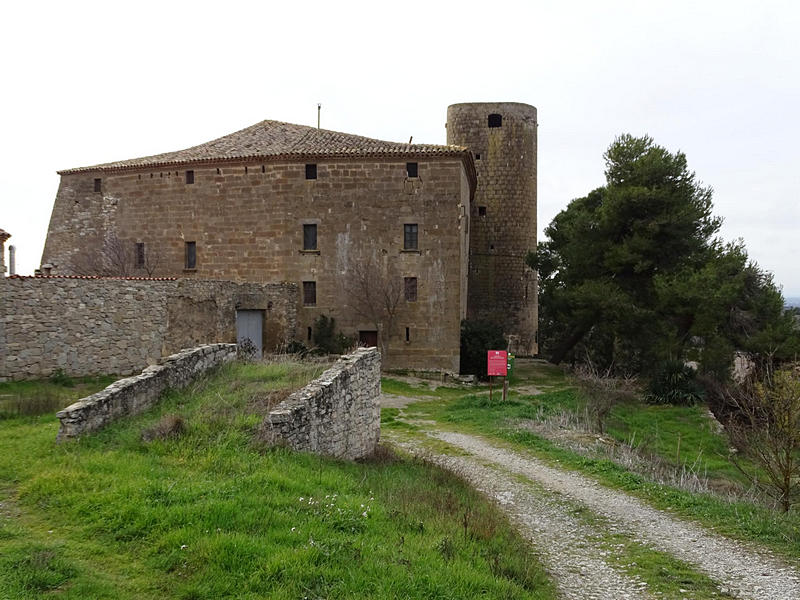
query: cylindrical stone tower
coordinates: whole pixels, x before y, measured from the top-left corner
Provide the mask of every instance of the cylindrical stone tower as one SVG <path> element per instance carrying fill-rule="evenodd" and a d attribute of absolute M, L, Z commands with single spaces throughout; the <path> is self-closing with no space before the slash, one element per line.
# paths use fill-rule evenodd
<path fill-rule="evenodd" d="M 478 181 L 471 215 L 467 314 L 470 319 L 490 319 L 501 325 L 513 351 L 522 355 L 537 354 L 537 274 L 525 265 L 525 255 L 536 248 L 537 216 L 537 112 L 535 107 L 519 103 L 464 103 L 449 106 L 447 113 L 447 144 L 467 146 L 474 155 Z"/>

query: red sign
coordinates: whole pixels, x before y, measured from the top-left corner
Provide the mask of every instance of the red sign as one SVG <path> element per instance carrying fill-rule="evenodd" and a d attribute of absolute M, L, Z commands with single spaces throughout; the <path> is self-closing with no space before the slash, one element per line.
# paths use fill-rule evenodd
<path fill-rule="evenodd" d="M 489 350 L 487 358 L 487 372 L 488 376 L 507 376 L 507 352 L 499 350 Z"/>

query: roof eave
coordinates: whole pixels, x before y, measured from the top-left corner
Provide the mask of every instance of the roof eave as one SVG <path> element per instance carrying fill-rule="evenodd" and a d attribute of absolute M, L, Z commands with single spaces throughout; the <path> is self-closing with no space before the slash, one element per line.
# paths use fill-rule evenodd
<path fill-rule="evenodd" d="M 165 161 L 157 161 L 138 164 L 120 165 L 99 165 L 66 169 L 57 171 L 57 175 L 64 175 L 91 172 L 111 173 L 153 169 L 160 167 L 201 166 L 205 165 L 238 163 L 251 161 L 272 162 L 307 160 L 333 160 L 367 158 L 430 158 L 461 157 L 466 153 L 471 155 L 464 147 L 444 147 L 440 150 L 415 150 L 388 152 L 338 152 L 330 153 L 308 152 L 275 154 L 269 155 L 259 154 L 225 157 L 218 157 Z M 474 171 L 474 162 L 472 166 Z"/>

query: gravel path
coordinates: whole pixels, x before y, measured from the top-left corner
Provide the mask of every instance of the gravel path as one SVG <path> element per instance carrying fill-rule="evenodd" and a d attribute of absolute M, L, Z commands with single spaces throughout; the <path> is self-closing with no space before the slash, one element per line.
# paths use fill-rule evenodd
<path fill-rule="evenodd" d="M 537 548 L 548 571 L 555 580 L 563 598 L 570 600 L 602 600 L 610 599 L 629 600 L 651 598 L 646 592 L 647 584 L 632 578 L 609 565 L 606 559 L 609 550 L 596 542 L 598 531 L 570 513 L 570 509 L 550 494 L 537 493 L 511 476 L 469 458 L 432 454 L 412 442 L 404 441 L 392 441 L 396 445 L 414 454 L 424 454 L 426 458 L 442 467 L 457 473 L 467 480 L 477 489 L 496 501 L 519 529 L 521 534 Z"/>
<path fill-rule="evenodd" d="M 703 571 L 720 585 L 720 589 L 738 598 L 757 600 L 800 600 L 800 574 L 766 550 L 757 550 L 715 534 L 699 526 L 653 508 L 623 492 L 609 489 L 586 477 L 548 466 L 534 458 L 492 445 L 479 437 L 458 433 L 438 431 L 427 434 L 470 453 L 469 457 L 456 457 L 431 453 L 408 441 L 396 442 L 412 451 L 423 452 L 436 463 L 459 473 L 484 493 L 496 499 L 524 534 L 542 553 L 543 559 L 565 598 L 648 598 L 645 584 L 617 571 L 604 560 L 609 551 L 592 540 L 600 531 L 570 515 L 570 503 L 564 503 L 564 498 L 583 506 L 607 519 L 611 531 L 626 533 L 654 548 L 667 552 Z M 539 493 L 506 474 L 504 470 L 517 474 L 542 488 Z"/>

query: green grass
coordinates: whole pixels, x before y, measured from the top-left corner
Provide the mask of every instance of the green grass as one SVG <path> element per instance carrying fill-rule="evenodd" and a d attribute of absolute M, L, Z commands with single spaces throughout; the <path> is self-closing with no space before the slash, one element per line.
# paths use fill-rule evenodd
<path fill-rule="evenodd" d="M 50 415 L 5 419 L 0 427 L 0 598 L 376 598 L 459 598 L 479 596 L 501 598 L 555 598 L 554 591 L 537 560 L 498 512 L 461 480 L 422 461 L 401 458 L 384 451 L 373 460 L 360 463 L 338 461 L 258 444 L 257 433 L 266 407 L 318 373 L 318 369 L 286 364 L 268 365 L 233 365 L 179 393 L 169 393 L 155 410 L 70 443 L 56 444 L 57 421 Z M 182 435 L 145 442 L 140 435 L 171 415 L 179 416 L 185 425 Z"/>
<path fill-rule="evenodd" d="M 486 394 L 468 392 L 437 402 L 422 402 L 409 405 L 404 413 L 435 421 L 443 427 L 476 433 L 498 440 L 557 465 L 585 473 L 610 486 L 633 493 L 657 508 L 666 509 L 704 524 L 729 537 L 758 542 L 794 561 L 800 560 L 800 515 L 797 510 L 784 515 L 760 505 L 743 501 L 733 502 L 712 494 L 697 494 L 652 482 L 608 460 L 584 456 L 519 427 L 520 423 L 560 411 L 578 411 L 584 406 L 580 393 L 563 374 L 556 374 L 553 366 L 535 363 L 523 369 L 519 384 L 531 384 L 550 391 L 534 396 L 511 393 L 505 403 L 497 394 L 491 403 Z M 728 450 L 725 438 L 714 430 L 701 407 L 653 406 L 632 402 L 616 407 L 609 420 L 608 432 L 622 442 L 628 442 L 633 437 L 646 445 L 647 449 L 673 463 L 698 463 L 719 488 L 727 481 L 732 486 L 739 483 L 738 474 L 721 455 Z M 413 390 L 406 390 L 404 395 L 413 397 Z M 681 450 L 678 458 L 678 437 Z M 420 389 L 417 394 L 427 394 Z"/>
<path fill-rule="evenodd" d="M 722 481 L 727 479 L 735 483 L 743 483 L 743 477 L 727 458 L 729 446 L 725 437 L 716 431 L 715 422 L 710 419 L 705 406 L 650 405 L 639 402 L 629 402 L 614 407 L 607 424 L 607 433 L 621 442 L 634 441 L 634 445 L 644 445 L 645 449 L 676 465 L 694 465 L 701 474 L 706 473 L 708 477 Z"/>
<path fill-rule="evenodd" d="M 0 383 L 0 419 L 43 414 L 54 413 L 75 401 L 81 398 L 92 394 L 104 388 L 114 381 L 117 377 L 107 376 L 73 378 L 67 377 L 62 374 L 57 374 L 49 379 L 37 381 L 17 381 Z"/>

